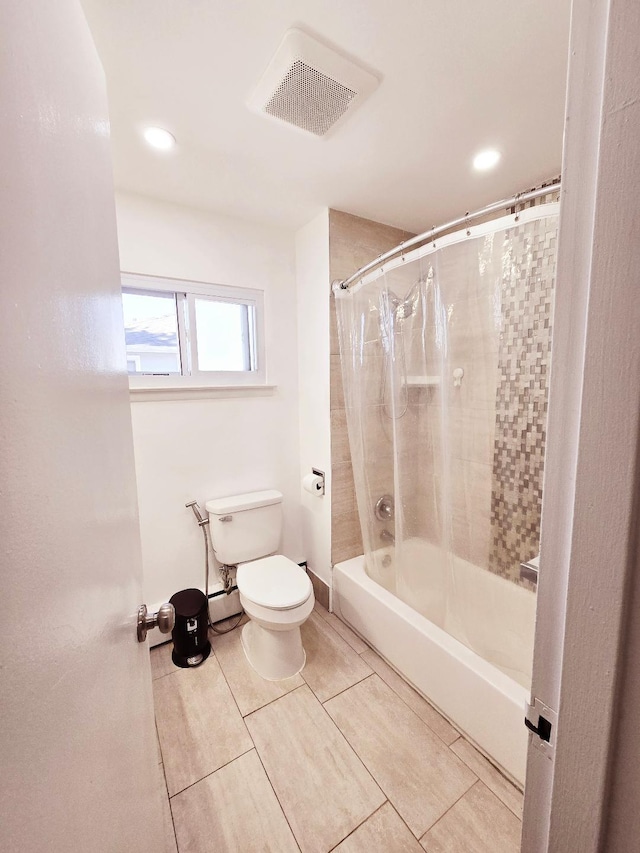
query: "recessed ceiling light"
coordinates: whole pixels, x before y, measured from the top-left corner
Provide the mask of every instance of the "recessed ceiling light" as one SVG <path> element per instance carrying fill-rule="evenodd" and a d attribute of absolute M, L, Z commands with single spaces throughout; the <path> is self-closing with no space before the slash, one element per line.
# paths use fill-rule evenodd
<path fill-rule="evenodd" d="M 486 171 L 496 166 L 501 157 L 500 152 L 494 149 L 488 149 L 478 153 L 473 160 L 473 165 L 476 170 L 481 171 Z"/>
<path fill-rule="evenodd" d="M 153 147 L 160 150 L 169 150 L 175 146 L 176 142 L 175 137 L 168 131 L 162 128 L 156 127 L 147 127 L 144 131 L 144 137 L 147 143 Z"/>

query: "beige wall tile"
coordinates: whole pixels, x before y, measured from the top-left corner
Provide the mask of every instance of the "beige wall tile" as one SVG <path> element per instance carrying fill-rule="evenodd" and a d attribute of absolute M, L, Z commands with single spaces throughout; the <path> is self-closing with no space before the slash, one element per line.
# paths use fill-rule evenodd
<path fill-rule="evenodd" d="M 212 656 L 198 668 L 177 670 L 172 674 L 153 681 L 157 728 L 162 750 L 168 790 L 172 796 L 250 749 L 252 743 L 217 660 Z"/>
<path fill-rule="evenodd" d="M 337 468 L 350 460 L 345 413 L 345 395 L 342 381 L 334 297 L 331 301 L 331 411 L 339 410 L 340 414 L 332 418 L 332 559 L 334 563 L 359 555 L 363 550 L 359 519 L 355 507 L 355 495 L 353 483 L 346 475 L 346 467 L 341 471 Z M 407 232 L 332 209 L 329 217 L 330 239 L 330 280 L 346 278 L 362 265 L 411 236 Z M 373 342 L 370 368 L 363 386 L 364 399 L 379 405 L 381 389 L 380 374 L 384 363 L 378 341 L 378 320 L 372 316 L 369 320 L 371 327 L 364 338 Z M 371 435 L 367 432 L 366 458 L 373 458 L 379 467 L 382 452 L 392 449 L 387 438 L 380 431 Z M 389 457 L 389 468 L 392 482 L 392 461 Z M 363 400 L 357 400 L 357 406 L 361 405 Z"/>
<path fill-rule="evenodd" d="M 314 592 L 315 602 L 328 610 L 330 603 L 330 587 L 313 572 L 307 567 L 307 573 L 311 580 Z"/>
<path fill-rule="evenodd" d="M 487 569 L 489 565 L 489 558 L 491 551 L 491 529 L 489 520 L 482 521 L 483 513 L 475 513 L 474 508 L 470 507 L 467 512 L 467 518 L 454 515 L 451 528 L 451 546 L 453 553 L 462 559 L 480 568 Z"/>
<path fill-rule="evenodd" d="M 372 670 L 343 638 L 321 617 L 314 611 L 302 627 L 302 638 L 307 658 L 302 674 L 304 679 L 322 703 L 326 700 L 371 674 Z"/>
<path fill-rule="evenodd" d="M 299 849 L 257 754 L 252 750 L 173 798 L 172 805 L 180 853 L 239 853 L 295 853 Z"/>
<path fill-rule="evenodd" d="M 335 297 L 332 293 L 330 296 L 330 355 L 340 354 L 339 329 L 338 323 L 337 306 Z"/>
<path fill-rule="evenodd" d="M 372 260 L 379 254 L 394 247 L 413 235 L 402 229 L 356 216 L 352 214 L 330 209 L 329 214 L 329 234 L 330 250 L 332 254 L 340 254 L 336 250 L 341 242 L 346 246 L 362 247 L 369 250 L 373 254 L 367 254 L 366 261 Z"/>
<path fill-rule="evenodd" d="M 393 808 L 390 803 L 385 803 L 376 813 L 369 818 L 339 845 L 335 849 L 334 853 L 390 853 L 422 853 L 423 849 Z"/>
<path fill-rule="evenodd" d="M 451 360 L 477 358 L 481 353 L 492 352 L 497 354 L 499 346 L 500 332 L 500 318 L 498 313 L 496 320 L 495 302 L 489 293 L 476 298 L 455 300 L 448 303 L 449 318 L 447 326 L 449 352 Z"/>
<path fill-rule="evenodd" d="M 340 355 L 330 355 L 330 408 L 345 408 L 345 402 L 340 361 Z"/>
<path fill-rule="evenodd" d="M 351 458 L 348 435 L 346 409 L 331 409 L 331 450 L 332 466 L 336 466 L 342 463 L 351 462 Z"/>
<path fill-rule="evenodd" d="M 365 765 L 376 779 L 390 801 L 417 838 L 421 836 L 476 782 L 476 777 L 399 697 L 399 696 L 375 674 L 325 703 L 325 707 Z"/>
<path fill-rule="evenodd" d="M 350 461 L 332 465 L 332 483 L 331 487 L 332 505 L 332 515 L 343 515 L 353 513 L 357 508 L 352 465 Z"/>
<path fill-rule="evenodd" d="M 357 509 L 348 514 L 340 515 L 332 515 L 332 563 L 335 564 L 362 554 L 363 550 L 362 536 L 360 526 L 360 520 Z"/>
<path fill-rule="evenodd" d="M 333 848 L 382 804 L 386 798 L 307 686 L 298 689 L 247 717 L 247 724 L 267 773 L 298 843 L 303 853 L 325 853 Z"/>
<path fill-rule="evenodd" d="M 452 510 L 453 516 L 459 516 L 470 524 L 489 523 L 491 506 L 492 472 L 492 465 L 458 459 L 454 457 L 451 461 L 450 469 Z"/>
<path fill-rule="evenodd" d="M 480 780 L 421 839 L 422 846 L 430 853 L 517 853 L 520 849 L 521 823 L 513 814 Z"/>
<path fill-rule="evenodd" d="M 349 277 L 362 265 L 359 259 L 362 257 L 362 248 L 358 247 L 356 244 L 345 239 L 336 238 L 335 233 L 332 239 L 330 232 L 330 239 L 329 243 L 330 251 L 330 279 L 332 282 L 336 280 L 343 280 Z"/>
<path fill-rule="evenodd" d="M 458 405 L 457 401 L 449 407 L 446 415 L 449 432 L 449 447 L 452 454 L 458 459 L 480 463 L 492 466 L 493 462 L 495 430 L 495 405 L 482 408 L 470 408 Z"/>
<path fill-rule="evenodd" d="M 460 738 L 450 747 L 455 753 L 479 778 L 518 818 L 522 819 L 523 803 L 523 794 L 513 785 L 476 749 L 464 738 Z"/>
<path fill-rule="evenodd" d="M 212 635 L 211 640 L 213 649 L 228 684 L 242 715 L 245 716 L 303 684 L 303 678 L 299 675 L 280 681 L 268 681 L 257 674 L 248 662 L 241 645 L 241 628 L 222 635 Z"/>
<path fill-rule="evenodd" d="M 459 738 L 459 733 L 438 711 L 421 696 L 390 666 L 372 649 L 367 649 L 361 656 L 390 688 L 414 711 L 445 744 L 449 745 Z"/>

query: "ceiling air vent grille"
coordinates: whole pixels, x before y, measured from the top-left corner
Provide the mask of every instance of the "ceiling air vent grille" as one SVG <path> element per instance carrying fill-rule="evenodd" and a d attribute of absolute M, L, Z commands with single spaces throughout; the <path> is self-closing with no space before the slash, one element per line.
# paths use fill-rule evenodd
<path fill-rule="evenodd" d="M 292 29 L 287 32 L 249 101 L 249 106 L 258 112 L 318 136 L 322 137 L 371 93 L 378 84 L 378 78 L 350 59 L 299 29 Z"/>
<path fill-rule="evenodd" d="M 301 60 L 296 59 L 273 95 L 264 108 L 265 113 L 321 137 L 343 116 L 358 93 Z"/>

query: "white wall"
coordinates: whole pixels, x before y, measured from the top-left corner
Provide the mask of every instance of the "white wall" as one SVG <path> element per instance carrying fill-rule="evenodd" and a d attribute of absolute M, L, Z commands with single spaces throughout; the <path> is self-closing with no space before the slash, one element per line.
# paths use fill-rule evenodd
<path fill-rule="evenodd" d="M 281 552 L 299 563 L 306 558 L 300 533 L 300 490 L 296 298 L 293 234 L 288 231 L 164 203 L 134 195 L 117 193 L 116 200 L 121 266 L 123 271 L 264 289 L 267 382 L 278 386 L 269 396 L 195 400 L 133 401 L 131 406 L 137 474 L 146 600 L 152 606 L 180 589 L 192 586 L 204 588 L 204 561 L 202 535 L 185 503 L 196 498 L 202 505 L 209 498 L 267 488 L 277 488 L 284 493 L 285 526 Z"/>
<path fill-rule="evenodd" d="M 313 466 L 326 472 L 326 494 L 321 499 L 302 490 L 302 532 L 306 548 L 309 568 L 329 585 L 331 577 L 331 457 L 330 400 L 329 251 L 329 213 L 328 208 L 296 233 L 296 271 L 298 307 L 298 362 L 300 374 L 300 458 L 302 474 L 310 473 Z"/>

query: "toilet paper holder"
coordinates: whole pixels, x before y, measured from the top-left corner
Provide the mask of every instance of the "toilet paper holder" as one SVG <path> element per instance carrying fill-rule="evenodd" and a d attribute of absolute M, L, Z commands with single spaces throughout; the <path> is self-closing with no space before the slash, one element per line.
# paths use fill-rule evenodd
<path fill-rule="evenodd" d="M 325 472 L 318 469 L 312 467 L 312 473 L 316 476 L 320 477 L 322 481 L 322 488 L 319 494 L 324 495 L 325 493 Z"/>

